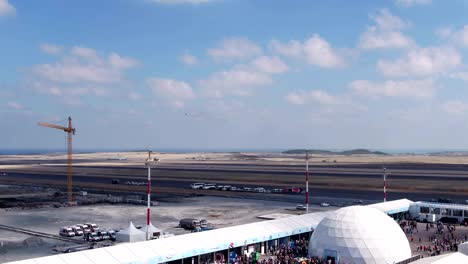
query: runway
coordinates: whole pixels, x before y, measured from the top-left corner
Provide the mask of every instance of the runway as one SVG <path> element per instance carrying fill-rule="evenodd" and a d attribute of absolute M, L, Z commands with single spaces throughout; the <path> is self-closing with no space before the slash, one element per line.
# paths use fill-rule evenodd
<path fill-rule="evenodd" d="M 215 168 L 198 169 L 193 167 L 180 169 L 166 166 L 154 170 L 153 174 L 152 185 L 157 191 L 157 187 L 167 187 L 188 190 L 190 183 L 201 181 L 197 179 L 180 178 L 165 174 L 168 172 L 174 172 L 183 173 L 188 171 L 202 175 L 208 173 L 226 173 L 226 172 L 249 175 L 264 174 L 297 178 L 297 183 L 294 187 L 302 187 L 303 172 L 291 171 L 266 171 L 247 169 L 249 170 L 227 169 L 219 169 L 220 165 Z M 324 188 L 318 187 L 314 187 L 313 181 L 314 177 L 324 177 L 335 176 L 346 177 L 351 179 L 355 177 L 374 178 L 381 178 L 382 174 L 359 174 L 355 172 L 351 173 L 345 171 L 337 172 L 330 171 L 317 174 L 312 173 L 311 178 L 310 191 L 311 201 L 316 203 L 361 200 L 372 202 L 380 201 L 383 196 L 382 191 L 377 189 L 371 190 L 363 190 L 336 188 L 330 187 Z M 83 183 L 94 183 L 107 184 L 111 185 L 111 179 L 115 178 L 120 180 L 120 184 L 112 185 L 117 189 L 127 181 L 146 181 L 146 168 L 130 168 L 126 167 L 120 169 L 126 171 L 135 171 L 135 175 L 122 176 L 122 173 L 114 173 L 110 172 L 104 175 L 81 175 L 77 172 L 73 177 L 73 181 L 76 187 Z M 390 187 L 387 194 L 389 200 L 407 198 L 411 200 L 422 200 L 429 201 L 440 197 L 449 198 L 455 201 L 463 202 L 468 198 L 464 195 L 455 193 L 442 195 L 438 194 L 413 192 L 398 192 L 392 191 Z M 25 180 L 35 179 L 46 180 L 63 180 L 64 185 L 67 177 L 64 171 L 60 173 L 49 174 L 45 173 L 26 173 L 12 172 L 8 173 L 8 177 Z M 256 183 L 252 180 L 241 183 L 228 178 L 220 178 L 219 181 L 204 181 L 225 185 L 229 185 L 241 187 L 264 187 L 270 189 L 276 188 L 291 187 L 291 185 L 280 186 L 274 182 L 267 183 L 267 182 Z M 260 193 L 256 194 L 249 194 L 249 196 L 254 195 L 260 199 L 270 199 L 281 200 L 300 203 L 304 202 L 304 195 L 292 194 L 267 194 Z M 400 174 L 392 175 L 392 177 L 406 179 L 417 179 L 421 181 L 434 180 L 440 180 L 457 181 L 466 176 L 424 176 L 424 174 L 419 176 Z M 243 196 L 243 192 L 224 191 L 221 195 L 239 197 Z M 112 167 L 85 167 L 87 171 L 99 168 L 101 170 L 119 170 L 118 168 Z M 214 194 L 209 189 L 202 192 L 207 195 Z M 219 190 L 215 195 L 220 195 Z M 63 169 L 63 167 L 58 167 L 58 169 Z M 175 179 L 167 179 L 172 177 Z"/>

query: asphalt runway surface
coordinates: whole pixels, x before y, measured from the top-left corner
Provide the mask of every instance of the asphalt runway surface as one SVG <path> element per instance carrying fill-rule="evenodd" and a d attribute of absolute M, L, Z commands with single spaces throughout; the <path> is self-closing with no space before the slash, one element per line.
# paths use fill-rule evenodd
<path fill-rule="evenodd" d="M 353 190 L 337 188 L 321 188 L 309 187 L 311 202 L 318 203 L 324 202 L 333 203 L 339 200 L 349 200 L 372 202 L 381 201 L 383 197 L 382 191 L 362 190 Z M 405 198 L 416 201 L 429 201 L 440 197 L 452 199 L 453 201 L 462 203 L 468 198 L 464 195 L 452 194 L 443 195 L 437 194 L 409 192 L 393 192 L 388 188 L 387 196 L 389 200 L 400 199 Z M 198 180 L 165 180 L 157 179 L 157 177 L 164 177 L 164 171 L 177 170 L 173 168 L 159 168 L 153 172 L 152 184 L 153 188 L 163 187 L 167 187 L 183 189 L 189 189 L 190 184 Z M 23 179 L 60 180 L 66 181 L 67 177 L 65 172 L 56 174 L 49 174 L 21 173 L 11 172 L 7 175 L 16 179 Z M 73 182 L 78 185 L 80 182 L 85 183 L 96 183 L 111 184 L 111 176 L 107 175 L 105 177 L 89 175 L 73 175 Z M 273 198 L 275 199 L 300 203 L 304 203 L 304 195 L 298 194 L 269 194 L 267 199 Z M 423 176 L 393 175 L 392 173 L 392 177 L 399 177 L 411 179 L 417 178 L 423 180 L 431 179 L 446 180 L 460 180 L 460 177 L 448 176 Z M 334 175 L 350 177 L 377 177 L 381 178 L 382 174 L 369 174 L 365 175 L 357 174 L 346 174 L 346 172 L 334 173 L 311 175 L 311 181 L 314 176 L 323 177 Z M 128 181 L 144 182 L 147 177 L 141 176 L 129 176 L 127 177 L 117 176 L 121 183 L 117 185 L 123 185 Z M 268 189 L 281 188 L 281 187 L 260 186 L 250 182 L 242 185 L 238 184 L 223 183 L 219 185 L 229 185 L 239 187 L 264 187 Z M 197 171 L 202 174 L 207 171 L 213 172 L 233 172 L 233 170 L 207 169 L 200 169 L 190 168 L 189 171 Z M 231 191 L 225 191 L 226 196 L 242 197 L 243 192 Z M 253 171 L 248 170 L 234 170 L 234 172 L 253 173 L 268 173 L 260 170 Z M 304 173 L 292 172 L 285 171 L 277 174 L 288 175 L 299 175 L 302 177 Z M 207 196 L 214 193 L 210 190 L 202 190 Z M 145 173 L 146 168 L 132 168 L 132 170 L 140 170 Z M 117 169 L 114 167 L 95 167 L 102 169 Z M 258 193 L 256 197 L 261 198 L 266 196 L 262 193 Z M 185 169 L 177 169 L 181 172 Z M 126 167 L 124 169 L 130 169 Z"/>

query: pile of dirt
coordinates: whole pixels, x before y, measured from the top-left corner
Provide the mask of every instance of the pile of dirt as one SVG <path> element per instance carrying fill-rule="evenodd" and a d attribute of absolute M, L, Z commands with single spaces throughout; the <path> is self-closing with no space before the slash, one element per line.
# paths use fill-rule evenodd
<path fill-rule="evenodd" d="M 37 247 L 45 245 L 46 243 L 43 239 L 39 237 L 32 236 L 27 238 L 22 241 L 22 247 Z"/>

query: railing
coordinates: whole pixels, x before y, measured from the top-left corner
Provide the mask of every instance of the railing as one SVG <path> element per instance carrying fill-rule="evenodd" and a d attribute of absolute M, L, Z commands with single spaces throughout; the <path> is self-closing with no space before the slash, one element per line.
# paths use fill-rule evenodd
<path fill-rule="evenodd" d="M 414 255 L 416 256 L 412 256 L 412 257 L 405 260 L 401 261 L 397 263 L 394 264 L 407 264 L 419 259 L 421 259 L 422 256 L 420 255 Z"/>

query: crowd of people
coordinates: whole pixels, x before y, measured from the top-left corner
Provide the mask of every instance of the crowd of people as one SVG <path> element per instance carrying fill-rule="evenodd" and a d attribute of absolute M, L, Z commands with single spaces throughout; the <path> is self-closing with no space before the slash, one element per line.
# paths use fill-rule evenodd
<path fill-rule="evenodd" d="M 306 264 L 335 264 L 336 262 L 333 258 L 325 259 L 315 257 L 309 258 L 307 257 L 308 253 L 308 247 L 309 241 L 305 239 L 291 241 L 287 244 L 282 244 L 278 246 L 271 246 L 268 250 L 267 254 L 258 259 L 255 257 L 257 253 L 253 252 L 248 255 L 239 256 L 233 261 L 230 263 L 239 264 Z"/>
<path fill-rule="evenodd" d="M 414 238 L 416 233 L 420 233 L 417 227 L 417 223 L 413 221 L 407 222 L 401 222 L 400 225 L 405 232 L 409 237 L 410 242 L 417 243 L 416 251 L 424 255 L 429 256 L 434 256 L 449 251 L 454 252 L 458 251 L 458 245 L 468 240 L 467 234 L 456 234 L 456 226 L 452 224 L 446 225 L 440 222 L 435 224 L 431 223 L 426 223 L 425 231 L 429 233 L 427 241 L 423 241 L 422 236 L 418 234 L 418 238 L 416 241 Z"/>

